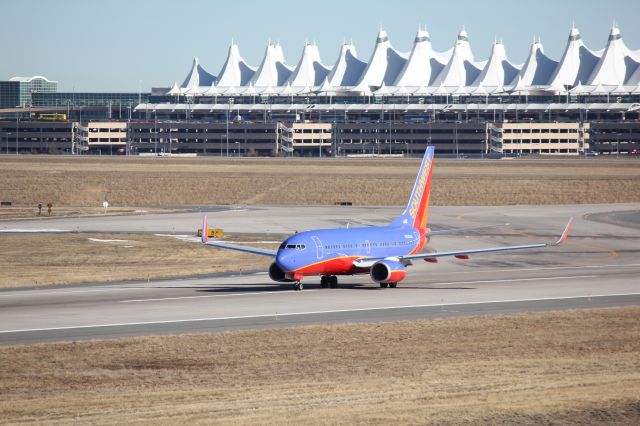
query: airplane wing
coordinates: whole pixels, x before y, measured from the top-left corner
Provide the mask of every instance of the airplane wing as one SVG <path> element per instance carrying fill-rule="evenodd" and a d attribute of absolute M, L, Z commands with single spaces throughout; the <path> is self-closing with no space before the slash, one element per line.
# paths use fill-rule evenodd
<path fill-rule="evenodd" d="M 248 253 L 266 256 L 275 257 L 277 253 L 277 250 L 238 245 L 230 244 L 218 241 L 207 241 L 202 244 L 207 246 L 226 249 L 238 251 Z"/>
<path fill-rule="evenodd" d="M 201 238 L 201 242 L 205 245 L 212 247 L 220 248 L 238 251 L 248 253 L 272 257 L 276 257 L 277 250 L 260 248 L 247 246 L 243 246 L 216 241 L 209 241 L 208 232 L 208 220 L 206 214 L 203 219 L 203 222 Z"/>
<path fill-rule="evenodd" d="M 511 251 L 558 246 L 564 242 L 567 238 L 573 220 L 573 216 L 567 224 L 562 234 L 557 241 L 550 243 L 543 243 L 524 245 L 507 246 L 486 248 L 443 252 L 421 253 L 394 257 L 394 260 L 402 261 L 409 261 L 417 259 L 435 259 L 439 257 L 443 257 L 456 256 L 465 257 L 471 254 L 496 252 Z M 356 267 L 369 267 L 378 261 L 387 258 L 360 258 L 353 262 Z"/>

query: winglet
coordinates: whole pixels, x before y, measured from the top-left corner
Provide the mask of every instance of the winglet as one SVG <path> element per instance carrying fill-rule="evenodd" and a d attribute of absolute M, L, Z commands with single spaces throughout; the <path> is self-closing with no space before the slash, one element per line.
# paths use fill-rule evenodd
<path fill-rule="evenodd" d="M 567 238 L 573 221 L 574 217 L 571 217 L 568 222 L 561 236 L 560 237 L 553 245 L 557 246 L 563 243 Z"/>
<path fill-rule="evenodd" d="M 201 241 L 203 244 L 208 242 L 208 220 L 206 214 L 203 219 L 202 232 L 201 237 Z"/>

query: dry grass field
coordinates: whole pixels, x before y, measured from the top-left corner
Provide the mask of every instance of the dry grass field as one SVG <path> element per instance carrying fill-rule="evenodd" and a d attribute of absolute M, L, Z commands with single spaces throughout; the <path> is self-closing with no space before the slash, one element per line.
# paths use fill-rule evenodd
<path fill-rule="evenodd" d="M 101 207 L 96 207 L 60 206 L 54 205 L 51 214 L 48 214 L 46 205 L 44 205 L 39 215 L 38 210 L 37 205 L 29 205 L 5 207 L 0 208 L 0 220 L 23 219 L 32 219 L 37 220 L 51 217 L 88 216 L 123 215 L 130 215 L 150 213 L 158 213 L 177 212 L 184 211 L 184 209 L 145 208 L 141 209 L 133 207 L 111 207 L 106 210 Z"/>
<path fill-rule="evenodd" d="M 640 424 L 640 307 L 623 308 L 358 325 L 314 326 L 286 329 L 229 332 L 218 334 L 128 338 L 118 340 L 0 347 L 0 423 L 78 423 L 117 424 L 138 422 L 149 424 L 371 424 Z"/>
<path fill-rule="evenodd" d="M 30 206 L 50 202 L 57 206 L 100 207 L 106 196 L 113 206 L 162 206 L 256 204 L 323 205 L 345 200 L 358 205 L 403 205 L 412 186 L 419 163 L 419 159 L 380 160 L 368 159 L 310 159 L 130 158 L 31 156 L 0 157 L 0 200 L 12 201 L 15 205 Z M 432 203 L 436 205 L 488 205 L 609 203 L 640 201 L 640 162 L 636 159 L 532 159 L 477 161 L 436 159 Z"/>
<path fill-rule="evenodd" d="M 211 249 L 196 243 L 181 241 L 174 238 L 143 234 L 91 234 L 73 233 L 69 234 L 0 234 L 0 263 L 2 270 L 0 277 L 0 288 L 5 288 L 57 284 L 74 284 L 90 282 L 155 279 L 163 277 L 173 277 L 231 271 L 242 272 L 246 268 L 267 270 L 270 259 L 228 250 Z M 277 245 L 260 245 L 271 249 Z"/>

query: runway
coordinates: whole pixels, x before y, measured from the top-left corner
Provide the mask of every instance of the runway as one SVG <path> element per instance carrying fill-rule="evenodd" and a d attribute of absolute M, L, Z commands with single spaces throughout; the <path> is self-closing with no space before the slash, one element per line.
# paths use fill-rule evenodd
<path fill-rule="evenodd" d="M 635 223 L 638 216 L 623 212 L 640 211 L 640 204 L 604 206 L 433 207 L 430 219 L 434 229 L 510 222 L 509 227 L 464 235 L 434 236 L 428 247 L 441 251 L 454 249 L 549 241 L 558 236 L 569 216 L 574 215 L 576 220 L 566 245 L 556 248 L 508 254 L 479 255 L 468 261 L 446 259 L 437 264 L 417 263 L 409 268 L 407 279 L 396 289 L 380 289 L 365 276 L 341 277 L 339 289 L 321 289 L 317 277 L 305 278 L 305 291 L 295 293 L 289 284 L 272 283 L 265 273 L 189 279 L 0 291 L 0 344 L 63 341 L 138 335 L 220 331 L 237 329 L 351 322 L 367 322 L 579 308 L 634 305 L 640 304 L 640 230 L 624 223 Z M 362 222 L 383 222 L 397 209 L 348 209 L 335 207 L 315 208 L 287 207 L 261 207 L 245 209 L 219 209 L 210 213 L 210 222 L 224 223 L 225 228 L 250 233 L 284 233 L 301 225 L 334 226 L 344 214 Z M 144 232 L 184 232 L 200 218 L 200 213 L 187 213 L 149 216 L 63 219 L 47 221 L 2 222 L 3 229 L 26 227 L 71 230 L 83 227 L 84 231 L 113 232 L 112 228 L 132 232 L 143 223 L 147 223 Z M 596 213 L 598 218 L 614 217 L 616 224 L 584 219 Z"/>

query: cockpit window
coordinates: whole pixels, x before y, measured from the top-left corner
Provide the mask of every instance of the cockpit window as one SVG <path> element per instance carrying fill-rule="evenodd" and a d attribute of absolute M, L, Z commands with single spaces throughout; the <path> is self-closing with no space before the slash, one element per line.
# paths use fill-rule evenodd
<path fill-rule="evenodd" d="M 281 248 L 288 249 L 303 250 L 307 247 L 305 245 L 299 244 L 283 244 L 279 247 Z"/>

